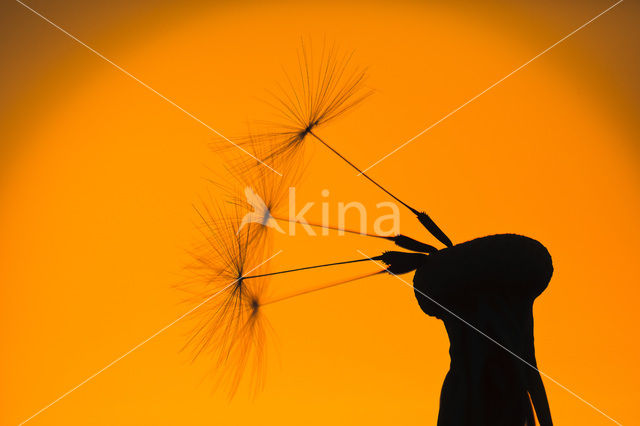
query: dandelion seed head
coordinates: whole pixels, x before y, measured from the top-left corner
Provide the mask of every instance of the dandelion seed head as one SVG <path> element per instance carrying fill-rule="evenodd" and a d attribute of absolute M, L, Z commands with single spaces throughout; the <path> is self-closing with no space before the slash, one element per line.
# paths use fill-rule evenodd
<path fill-rule="evenodd" d="M 254 269 L 263 262 L 263 246 L 254 242 L 255 234 L 250 228 L 240 229 L 239 208 L 210 207 L 206 205 L 197 210 L 202 223 L 201 230 L 203 242 L 192 251 L 194 261 L 190 269 L 195 276 L 184 286 L 191 295 L 190 302 L 203 304 L 194 314 L 194 328 L 187 345 L 193 352 L 194 359 L 206 353 L 214 362 L 213 369 L 218 385 L 227 389 L 230 397 L 234 395 L 246 371 L 250 374 L 254 391 L 258 390 L 263 380 L 267 320 L 260 312 L 260 301 L 267 290 L 265 278 L 247 279 L 247 275 L 261 269 Z"/>
<path fill-rule="evenodd" d="M 304 143 L 315 129 L 326 124 L 348 112 L 374 93 L 365 87 L 366 70 L 352 65 L 353 53 L 342 53 L 333 45 L 329 46 L 325 43 L 320 49 L 320 54 L 316 56 L 308 45 L 303 42 L 297 56 L 298 71 L 294 77 L 285 72 L 285 84 L 279 86 L 276 91 L 269 92 L 269 98 L 265 100 L 275 114 L 275 118 L 262 124 L 262 130 L 251 130 L 249 135 L 232 139 L 241 145 L 254 147 L 257 143 L 261 148 L 261 153 L 253 153 L 261 162 L 250 160 L 244 163 L 244 167 L 255 167 L 263 162 L 278 170 L 272 163 L 278 158 L 289 164 L 301 156 Z M 219 141 L 213 145 L 217 150 L 230 148 L 227 141 Z"/>

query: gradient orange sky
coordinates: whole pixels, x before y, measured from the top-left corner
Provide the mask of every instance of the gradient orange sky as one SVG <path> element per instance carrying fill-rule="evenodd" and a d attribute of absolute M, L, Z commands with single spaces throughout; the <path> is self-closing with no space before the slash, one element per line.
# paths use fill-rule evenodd
<path fill-rule="evenodd" d="M 214 134 L 18 4 L 6 1 L 0 8 L 2 18 L 0 224 L 0 424 L 18 424 L 189 309 L 173 286 L 185 279 L 186 250 L 197 240 L 193 205 L 210 189 L 203 178 L 223 164 L 208 148 Z M 640 345 L 637 340 L 640 226 L 638 123 L 638 6 L 628 0 L 372 169 L 370 174 L 411 204 L 427 210 L 456 243 L 500 231 L 524 234 L 544 242 L 554 258 L 555 274 L 548 289 L 535 303 L 537 355 L 541 370 L 624 425 L 638 423 Z M 292 68 L 301 37 L 334 40 L 346 50 L 355 50 L 355 63 L 369 67 L 368 85 L 377 92 L 360 107 L 319 132 L 361 167 L 372 163 L 611 5 L 603 1 L 573 2 L 424 4 L 417 2 L 290 3 L 118 2 L 107 4 L 32 1 L 30 5 L 225 135 L 243 134 L 247 120 L 265 115 L 265 106 L 258 99 L 282 80 L 281 67 Z M 410 289 L 394 278 L 381 276 L 264 307 L 276 333 L 269 354 L 269 370 L 265 390 L 254 399 L 244 386 L 233 401 L 213 390 L 212 362 L 180 351 L 194 323 L 178 323 L 32 420 L 29 424 L 226 424 L 435 424 L 441 383 L 448 368 L 448 343 L 442 323 L 421 313 Z M 370 225 L 384 195 L 318 146 L 307 153 L 312 162 L 297 192 L 301 201 L 319 201 L 322 189 L 330 189 L 330 203 L 360 201 L 370 207 Z M 357 250 L 374 255 L 389 246 L 366 238 L 332 236 L 277 238 L 276 247 L 284 252 L 272 264 L 273 269 L 359 257 Z M 545 380 L 555 424 L 613 424 L 610 420 L 550 381 Z M 343 278 L 373 269 L 365 264 L 272 279 L 273 291 Z M 401 227 L 404 234 L 428 239 L 416 220 L 403 212 Z M 308 218 L 320 221 L 319 207 Z"/>

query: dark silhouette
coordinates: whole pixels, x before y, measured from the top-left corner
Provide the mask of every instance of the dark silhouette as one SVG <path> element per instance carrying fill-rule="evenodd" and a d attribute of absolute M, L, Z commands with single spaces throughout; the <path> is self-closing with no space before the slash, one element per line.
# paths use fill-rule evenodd
<path fill-rule="evenodd" d="M 414 279 L 415 294 L 421 309 L 427 314 L 443 320 L 449 337 L 451 363 L 442 388 L 438 425 L 471 425 L 506 426 L 535 425 L 534 410 L 542 426 L 552 425 L 548 401 L 535 359 L 532 309 L 534 300 L 547 287 L 553 272 L 552 260 L 546 248 L 536 240 L 513 233 L 483 237 L 429 254 L 417 269 Z"/>

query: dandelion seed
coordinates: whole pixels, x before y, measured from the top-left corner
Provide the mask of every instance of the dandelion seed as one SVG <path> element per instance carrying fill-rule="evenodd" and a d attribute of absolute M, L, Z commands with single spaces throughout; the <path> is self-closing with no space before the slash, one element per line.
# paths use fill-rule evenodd
<path fill-rule="evenodd" d="M 195 264 L 191 267 L 197 277 L 187 286 L 194 298 L 209 300 L 198 312 L 200 318 L 187 345 L 193 348 L 194 358 L 206 352 L 210 353 L 216 361 L 219 384 L 225 383 L 231 397 L 235 394 L 246 372 L 252 377 L 254 391 L 260 390 L 264 384 L 267 337 L 270 326 L 262 311 L 262 307 L 284 300 L 379 274 L 384 272 L 403 273 L 411 270 L 407 265 L 420 257 L 420 262 L 425 255 L 414 253 L 387 252 L 372 259 L 388 264 L 387 268 L 350 278 L 299 290 L 276 299 L 267 297 L 267 281 L 268 277 L 308 270 L 365 262 L 372 260 L 364 258 L 307 266 L 273 272 L 263 271 L 248 273 L 252 266 L 261 264 L 261 256 L 265 255 L 261 246 L 256 254 L 254 243 L 257 234 L 249 228 L 256 224 L 248 224 L 246 229 L 240 229 L 240 213 L 236 206 L 227 212 L 222 207 L 210 208 L 205 206 L 197 210 L 203 224 L 201 228 L 205 243 L 194 252 Z M 211 299 L 211 295 L 217 293 L 221 295 Z"/>
<path fill-rule="evenodd" d="M 281 161 L 288 165 L 297 162 L 306 141 L 313 139 L 328 149 L 374 185 L 415 214 L 421 224 L 439 241 L 449 248 L 454 244 L 427 214 L 412 207 L 400 199 L 372 178 L 342 154 L 317 133 L 317 129 L 327 124 L 358 105 L 373 93 L 365 88 L 366 70 L 357 69 L 352 66 L 352 54 L 340 55 L 334 45 L 330 48 L 323 47 L 318 66 L 314 68 L 311 54 L 303 43 L 298 55 L 299 75 L 293 79 L 286 73 L 287 86 L 281 87 L 279 93 L 273 95 L 274 101 L 269 103 L 280 115 L 280 121 L 269 123 L 273 130 L 255 133 L 248 137 L 240 139 L 241 143 L 249 143 L 252 147 L 261 146 L 261 153 L 256 156 L 267 162 Z M 250 162 L 248 166 L 245 161 L 244 168 L 254 168 L 259 162 Z"/>
<path fill-rule="evenodd" d="M 260 384 L 264 375 L 264 342 L 266 338 L 267 323 L 259 311 L 260 301 L 266 290 L 266 281 L 259 279 L 246 281 L 245 276 L 250 269 L 261 264 L 264 247 L 254 245 L 254 235 L 249 228 L 239 232 L 240 221 L 235 208 L 229 214 L 219 207 L 213 209 L 205 206 L 197 210 L 203 224 L 202 231 L 205 243 L 192 252 L 195 262 L 190 268 L 195 276 L 185 287 L 194 299 L 207 300 L 214 294 L 219 293 L 218 297 L 213 298 L 198 310 L 198 322 L 191 337 L 187 343 L 193 349 L 194 358 L 207 351 L 211 353 L 217 362 L 217 371 L 221 372 L 219 379 L 227 382 L 230 397 L 236 392 L 244 371 L 250 368 L 254 370 L 253 378 Z"/>

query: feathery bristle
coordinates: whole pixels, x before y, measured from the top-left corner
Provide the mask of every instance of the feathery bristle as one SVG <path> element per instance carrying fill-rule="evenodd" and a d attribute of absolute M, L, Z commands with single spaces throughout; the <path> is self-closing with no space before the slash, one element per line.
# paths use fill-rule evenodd
<path fill-rule="evenodd" d="M 290 188 L 295 187 L 302 174 L 301 162 L 287 164 L 279 158 L 274 158 L 272 163 L 274 167 L 282 171 L 282 176 L 276 175 L 266 168 L 260 167 L 246 166 L 246 158 L 227 158 L 226 173 L 223 177 L 217 174 L 216 179 L 209 179 L 222 193 L 222 198 L 229 204 L 238 209 L 243 219 L 248 214 L 247 220 L 254 224 L 250 230 L 256 234 L 251 236 L 255 243 L 263 243 L 271 233 L 267 231 L 269 227 L 273 227 L 284 233 L 276 219 L 280 221 L 289 214 L 288 209 L 289 192 Z M 254 142 L 251 150 L 257 155 L 263 152 L 261 145 Z"/>
<path fill-rule="evenodd" d="M 312 54 L 303 43 L 298 55 L 299 74 L 298 78 L 292 78 L 287 74 L 288 87 L 281 87 L 281 96 L 275 96 L 276 101 L 273 105 L 280 113 L 291 136 L 296 136 L 301 140 L 311 131 L 315 128 L 323 125 L 351 109 L 373 93 L 369 90 L 364 90 L 363 86 L 366 76 L 366 70 L 353 68 L 351 64 L 353 53 L 340 55 L 335 46 L 328 48 L 323 45 L 319 64 L 314 65 Z"/>
<path fill-rule="evenodd" d="M 316 128 L 324 125 L 349 111 L 373 93 L 370 89 L 365 88 L 366 70 L 355 67 L 351 64 L 353 53 L 341 54 L 334 45 L 330 47 L 323 45 L 319 61 L 316 65 L 311 50 L 303 43 L 298 53 L 298 74 L 293 77 L 285 72 L 286 86 L 279 85 L 279 91 L 270 93 L 272 99 L 265 102 L 274 109 L 277 117 L 270 122 L 263 123 L 264 130 L 258 132 L 252 131 L 251 135 L 234 139 L 238 144 L 254 147 L 257 142 L 261 147 L 260 153 L 253 153 L 255 157 L 277 169 L 271 164 L 278 159 L 288 164 L 299 158 L 306 139 L 310 132 Z M 214 144 L 214 148 L 226 150 L 229 145 L 221 142 Z M 253 166 L 261 164 L 254 160 L 247 160 L 244 166 Z"/>
<path fill-rule="evenodd" d="M 264 280 L 245 280 L 244 276 L 260 264 L 263 248 L 254 251 L 253 233 L 250 224 L 244 229 L 239 229 L 241 222 L 235 207 L 230 214 L 219 207 L 214 209 L 205 206 L 197 210 L 204 226 L 201 228 L 205 242 L 193 252 L 195 261 L 191 268 L 195 276 L 184 288 L 192 294 L 194 299 L 208 300 L 196 313 L 198 322 L 187 345 L 192 347 L 195 358 L 208 351 L 217 362 L 216 370 L 220 380 L 224 381 L 231 397 L 235 393 L 245 371 L 250 364 L 253 370 L 252 378 L 260 383 L 264 372 L 263 363 L 266 320 L 259 313 L 260 301 L 267 288 Z"/>
<path fill-rule="evenodd" d="M 295 187 L 298 182 L 301 178 L 305 163 L 300 161 L 290 162 L 286 162 L 279 158 L 273 158 L 272 163 L 274 167 L 281 171 L 282 176 L 276 175 L 269 170 L 263 167 L 255 168 L 257 167 L 248 168 L 236 167 L 231 170 L 233 178 L 242 191 L 235 190 L 235 194 L 229 194 L 229 199 L 234 203 L 246 209 L 253 209 L 254 206 L 250 204 L 244 192 L 247 187 L 252 189 L 265 205 L 271 214 L 280 214 L 284 215 L 283 207 L 287 207 L 289 192 L 289 188 Z M 252 151 L 257 155 L 265 156 L 266 148 L 254 142 Z M 239 163 L 234 163 L 232 167 L 237 166 Z M 243 195 L 238 195 L 240 191 Z"/>

